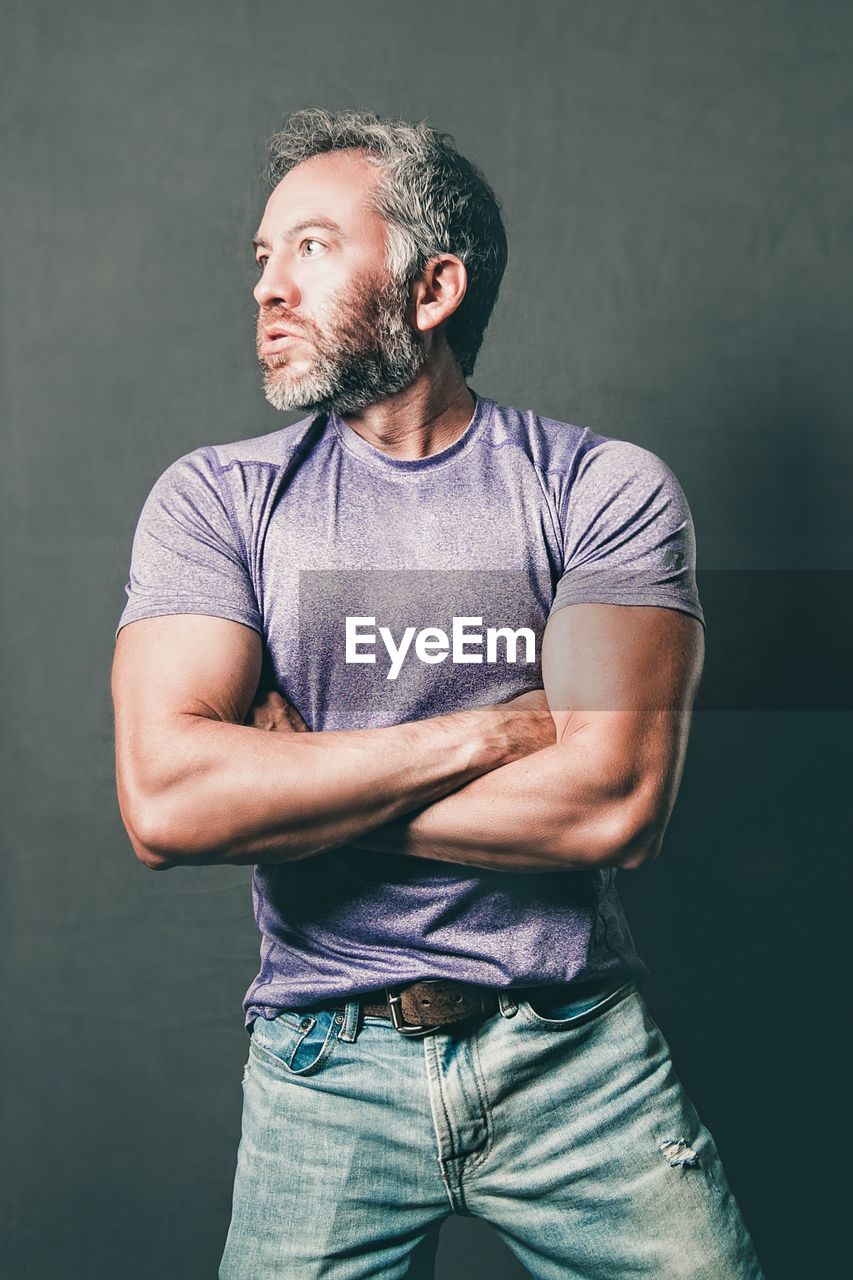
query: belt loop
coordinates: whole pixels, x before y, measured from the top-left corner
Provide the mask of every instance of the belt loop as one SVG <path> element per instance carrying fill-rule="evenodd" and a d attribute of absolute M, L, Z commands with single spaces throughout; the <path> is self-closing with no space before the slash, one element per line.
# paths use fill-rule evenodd
<path fill-rule="evenodd" d="M 358 1023 L 360 1007 L 360 1001 L 356 999 L 347 1000 L 341 1027 L 338 1032 L 338 1039 L 350 1043 L 355 1041 L 358 1031 Z"/>
<path fill-rule="evenodd" d="M 499 1009 L 501 1016 L 507 1019 L 514 1017 L 518 1011 L 518 1004 L 507 994 L 503 992 L 498 992 L 498 999 Z"/>

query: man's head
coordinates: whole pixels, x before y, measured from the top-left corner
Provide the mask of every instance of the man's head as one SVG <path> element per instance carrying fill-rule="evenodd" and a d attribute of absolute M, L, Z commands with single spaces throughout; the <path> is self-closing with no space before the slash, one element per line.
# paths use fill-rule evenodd
<path fill-rule="evenodd" d="M 472 372 L 506 264 L 506 239 L 497 200 L 480 173 L 455 150 L 450 139 L 423 124 L 411 125 L 366 113 L 308 110 L 294 113 L 268 144 L 267 175 L 273 189 L 255 241 L 261 276 L 254 294 L 258 303 L 258 355 L 263 367 L 266 395 L 275 406 L 354 412 L 410 386 L 428 357 L 425 333 L 441 334 L 465 378 Z"/>

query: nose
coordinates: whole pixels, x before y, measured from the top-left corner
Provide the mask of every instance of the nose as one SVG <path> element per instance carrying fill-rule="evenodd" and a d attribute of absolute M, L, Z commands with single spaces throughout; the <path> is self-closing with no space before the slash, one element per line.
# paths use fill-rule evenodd
<path fill-rule="evenodd" d="M 255 300 L 259 307 L 268 307 L 280 304 L 292 309 L 299 305 L 300 293 L 282 255 L 270 254 L 266 261 L 262 272 L 253 292 Z"/>

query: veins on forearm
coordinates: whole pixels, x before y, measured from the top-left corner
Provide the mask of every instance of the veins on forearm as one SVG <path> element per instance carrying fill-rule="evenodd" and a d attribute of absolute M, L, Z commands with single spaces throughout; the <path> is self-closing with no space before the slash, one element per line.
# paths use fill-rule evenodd
<path fill-rule="evenodd" d="M 577 848 L 593 849 L 592 833 L 602 807 L 582 775 L 577 776 L 570 805 L 560 801 L 559 794 L 565 798 L 565 757 L 558 761 L 549 747 L 520 761 L 503 766 L 431 804 L 361 835 L 353 844 L 356 848 L 487 869 L 524 872 L 588 867 L 594 861 L 592 854 L 580 853 L 570 858 L 566 854 L 564 832 L 569 827 L 575 832 Z"/>

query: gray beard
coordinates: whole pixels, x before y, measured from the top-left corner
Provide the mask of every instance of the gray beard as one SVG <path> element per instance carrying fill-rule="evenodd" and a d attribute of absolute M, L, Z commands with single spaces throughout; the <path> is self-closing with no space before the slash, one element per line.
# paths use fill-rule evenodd
<path fill-rule="evenodd" d="M 287 353 L 258 358 L 264 372 L 263 382 L 266 399 L 277 409 L 344 414 L 359 411 L 405 389 L 414 381 L 426 359 L 425 349 L 405 319 L 408 288 L 392 282 L 369 289 L 361 285 L 339 299 L 336 310 L 340 318 L 329 317 L 322 326 L 313 324 L 307 335 L 315 356 L 310 368 L 299 374 L 290 372 Z"/>

